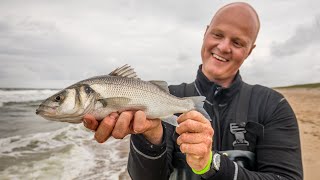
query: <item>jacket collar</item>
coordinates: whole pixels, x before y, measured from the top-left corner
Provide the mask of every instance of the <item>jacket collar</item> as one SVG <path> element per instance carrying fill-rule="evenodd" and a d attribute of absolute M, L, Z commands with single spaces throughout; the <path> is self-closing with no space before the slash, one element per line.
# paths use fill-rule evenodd
<path fill-rule="evenodd" d="M 202 69 L 202 65 L 200 65 L 198 70 L 197 75 L 195 82 L 198 89 L 201 95 L 206 96 L 206 98 L 209 102 L 213 103 L 215 102 L 221 104 L 221 103 L 225 103 L 231 99 L 234 95 L 234 94 L 238 92 L 240 88 L 242 83 L 242 79 L 240 75 L 239 70 L 237 73 L 233 81 L 230 86 L 231 87 L 226 88 L 222 87 L 214 82 L 211 81 L 203 74 Z"/>

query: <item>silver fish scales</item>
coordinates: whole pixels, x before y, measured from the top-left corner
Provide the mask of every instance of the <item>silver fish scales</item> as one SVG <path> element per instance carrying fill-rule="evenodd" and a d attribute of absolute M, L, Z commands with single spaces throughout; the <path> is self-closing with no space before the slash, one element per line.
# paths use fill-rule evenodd
<path fill-rule="evenodd" d="M 163 81 L 144 81 L 139 79 L 133 69 L 129 65 L 125 65 L 111 72 L 110 75 L 98 76 L 87 79 L 74 84 L 62 90 L 44 101 L 36 111 L 36 113 L 48 120 L 76 123 L 82 122 L 82 119 L 85 114 L 92 114 L 96 119 L 101 120 L 112 112 L 122 112 L 128 110 L 141 110 L 145 112 L 148 119 L 154 119 L 158 118 L 172 125 L 177 126 L 176 118 L 173 114 L 186 112 L 199 108 L 204 111 L 202 107 L 205 97 L 199 96 L 184 98 L 179 98 L 172 95 L 169 92 L 167 83 Z"/>

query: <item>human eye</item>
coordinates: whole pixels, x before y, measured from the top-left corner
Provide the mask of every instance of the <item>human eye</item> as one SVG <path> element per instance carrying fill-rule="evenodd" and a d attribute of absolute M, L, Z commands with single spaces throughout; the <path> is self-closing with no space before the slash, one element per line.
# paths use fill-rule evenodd
<path fill-rule="evenodd" d="M 234 46 L 239 48 L 244 47 L 245 47 L 245 43 L 242 42 L 238 40 L 234 40 L 236 41 L 233 41 Z"/>
<path fill-rule="evenodd" d="M 213 32 L 211 33 L 213 37 L 218 38 L 222 38 L 223 36 L 223 34 L 218 32 Z"/>

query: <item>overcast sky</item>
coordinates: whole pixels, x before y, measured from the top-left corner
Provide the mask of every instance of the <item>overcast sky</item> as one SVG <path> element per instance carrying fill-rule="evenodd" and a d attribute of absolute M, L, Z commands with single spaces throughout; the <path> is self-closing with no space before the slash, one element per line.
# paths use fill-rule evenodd
<path fill-rule="evenodd" d="M 163 0 L 159 1 L 143 0 L 109 0 L 93 1 L 40 0 L 36 1 L 0 0 L 0 87 L 61 88 L 83 79 L 96 75 L 107 74 L 115 68 L 124 64 L 129 64 L 136 69 L 137 74 L 144 80 L 164 80 L 171 84 L 194 81 L 198 66 L 201 62 L 200 53 L 204 31 L 212 16 L 218 8 L 225 4 L 234 1 L 220 0 Z M 308 83 L 320 82 L 320 0 L 285 0 L 269 1 L 253 0 L 248 2 L 257 10 L 260 17 L 261 25 L 261 30 L 257 40 L 257 46 L 251 55 L 245 62 L 240 71 L 244 80 L 252 84 L 261 84 L 269 87 Z"/>

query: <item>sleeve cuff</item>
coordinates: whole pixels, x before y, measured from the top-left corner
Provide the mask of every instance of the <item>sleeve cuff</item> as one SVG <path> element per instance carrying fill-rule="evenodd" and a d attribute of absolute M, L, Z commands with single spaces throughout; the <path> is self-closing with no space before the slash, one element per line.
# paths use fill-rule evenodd
<path fill-rule="evenodd" d="M 165 139 L 166 139 L 165 127 L 163 124 L 164 131 L 162 139 L 162 143 L 158 145 L 155 145 L 151 143 L 141 134 L 135 134 L 131 135 L 131 146 L 134 150 L 143 154 L 144 155 L 151 157 L 155 157 L 162 156 L 166 150 L 166 143 Z"/>
<path fill-rule="evenodd" d="M 218 171 L 211 177 L 215 180 L 222 179 L 230 179 L 235 180 L 237 179 L 238 171 L 238 165 L 234 162 L 230 160 L 227 156 L 221 155 L 221 162 L 219 171 Z"/>

